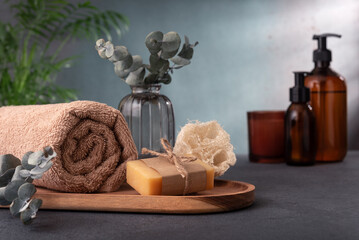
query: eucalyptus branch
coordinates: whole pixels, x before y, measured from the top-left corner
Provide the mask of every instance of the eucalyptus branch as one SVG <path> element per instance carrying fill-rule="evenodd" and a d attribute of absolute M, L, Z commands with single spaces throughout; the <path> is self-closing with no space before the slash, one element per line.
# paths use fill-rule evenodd
<path fill-rule="evenodd" d="M 145 42 L 146 46 L 150 52 L 149 64 L 143 64 L 141 56 L 137 55 L 133 56 L 130 54 L 125 46 L 115 46 L 109 41 L 106 42 L 102 39 L 97 40 L 95 47 L 100 57 L 111 61 L 114 65 L 115 73 L 129 85 L 134 86 L 139 85 L 156 84 L 160 83 L 169 84 L 171 81 L 171 77 L 170 73 L 173 74 L 173 70 L 181 68 L 186 65 L 190 64 L 194 52 L 193 48 L 199 43 L 190 44 L 187 36 L 184 37 L 185 41 L 181 50 L 177 55 L 181 42 L 179 35 L 175 32 L 169 32 L 165 34 L 159 31 L 148 33 Z M 145 76 L 146 70 L 150 71 L 146 77 Z M 170 66 L 169 61 L 173 62 L 173 66 Z"/>
<path fill-rule="evenodd" d="M 21 219 L 24 224 L 28 224 L 32 222 L 35 217 L 38 210 L 42 204 L 42 200 L 33 198 L 34 194 L 36 193 L 36 189 L 32 182 L 35 179 L 41 178 L 43 174 L 51 168 L 52 164 L 52 160 L 56 155 L 52 148 L 48 146 L 41 151 L 35 152 L 27 152 L 21 160 L 10 154 L 4 155 L 0 155 L 0 205 L 10 205 L 10 211 L 12 215 Z"/>

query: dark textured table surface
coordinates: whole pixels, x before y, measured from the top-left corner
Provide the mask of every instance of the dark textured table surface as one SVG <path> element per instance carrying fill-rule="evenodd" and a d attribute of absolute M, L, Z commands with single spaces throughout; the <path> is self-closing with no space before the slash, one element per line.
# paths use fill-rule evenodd
<path fill-rule="evenodd" d="M 218 239 L 311 239 L 359 239 L 359 152 L 349 152 L 344 162 L 339 163 L 323 164 L 307 167 L 293 167 L 282 164 L 261 164 L 249 163 L 246 156 L 239 156 L 236 166 L 232 167 L 222 178 L 227 179 L 244 181 L 254 184 L 256 188 L 256 200 L 251 207 L 237 211 L 224 213 L 195 215 L 134 214 L 130 213 L 59 211 L 40 210 L 37 219 L 29 226 L 23 226 L 19 219 L 12 218 L 8 209 L 0 209 L 0 239 L 80 239 L 182 239 Z"/>

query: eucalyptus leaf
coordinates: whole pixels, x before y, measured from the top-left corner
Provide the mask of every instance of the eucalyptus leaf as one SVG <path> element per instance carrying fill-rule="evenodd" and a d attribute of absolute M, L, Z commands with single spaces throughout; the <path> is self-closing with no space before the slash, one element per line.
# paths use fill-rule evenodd
<path fill-rule="evenodd" d="M 161 51 L 160 57 L 165 60 L 167 60 L 173 57 L 177 54 L 177 49 L 176 51 L 170 52 Z"/>
<path fill-rule="evenodd" d="M 194 51 L 193 48 L 189 47 L 182 46 L 184 47 L 182 49 L 178 55 L 178 56 L 188 60 L 192 59 Z"/>
<path fill-rule="evenodd" d="M 168 65 L 169 67 L 169 63 L 168 60 L 165 60 L 161 58 L 156 54 L 151 54 L 149 58 L 150 66 L 151 70 L 152 70 L 151 72 L 155 73 L 159 71 L 164 65 Z"/>
<path fill-rule="evenodd" d="M 20 165 L 16 167 L 15 170 L 15 171 L 12 177 L 11 181 L 24 180 L 25 182 L 25 178 L 21 176 L 20 172 L 21 172 L 22 169 L 23 171 L 23 167 L 24 166 Z"/>
<path fill-rule="evenodd" d="M 190 44 L 188 36 L 184 35 L 185 42 L 184 45 L 189 45 Z"/>
<path fill-rule="evenodd" d="M 118 71 L 123 71 L 131 67 L 132 63 L 133 63 L 133 59 L 131 55 L 129 54 L 126 58 L 120 61 L 116 62 L 115 63 L 115 67 L 117 70 Z"/>
<path fill-rule="evenodd" d="M 104 48 L 99 48 L 98 51 L 99 56 L 104 59 L 108 58 L 106 56 L 106 49 Z"/>
<path fill-rule="evenodd" d="M 129 55 L 129 53 L 126 47 L 124 46 L 115 46 L 113 55 L 108 59 L 112 62 L 115 62 L 123 60 Z"/>
<path fill-rule="evenodd" d="M 18 217 L 20 214 L 21 210 L 23 211 L 28 207 L 29 203 L 26 201 L 24 201 L 18 198 L 16 198 L 10 205 L 10 212 L 13 216 Z"/>
<path fill-rule="evenodd" d="M 186 35 L 185 38 L 185 43 L 184 43 L 182 48 L 179 54 L 177 55 L 181 57 L 189 60 L 192 59 L 194 51 L 193 49 L 197 44 L 198 46 L 198 41 L 193 44 L 191 44 L 189 43 L 189 39 Z"/>
<path fill-rule="evenodd" d="M 37 166 L 31 170 L 30 169 L 31 178 L 36 179 L 37 179 L 41 178 L 44 173 L 48 170 L 50 169 L 53 164 L 51 161 L 47 162 L 43 167 Z"/>
<path fill-rule="evenodd" d="M 45 150 L 45 153 L 41 150 L 33 153 L 29 155 L 28 160 L 28 164 L 38 166 L 42 164 L 44 166 L 46 165 L 48 161 L 49 161 L 53 158 L 56 157 L 56 153 L 51 149 L 51 153 L 53 154 L 49 154 L 49 152 Z"/>
<path fill-rule="evenodd" d="M 30 170 L 36 166 L 36 165 L 29 164 L 28 162 L 29 156 L 34 152 L 30 151 L 26 153 L 23 156 L 21 163 L 24 168 L 28 170 Z"/>
<path fill-rule="evenodd" d="M 145 77 L 144 82 L 146 84 L 153 84 L 159 82 L 157 81 L 158 77 L 158 74 L 155 74 L 151 73 L 149 74 Z"/>
<path fill-rule="evenodd" d="M 19 173 L 21 177 L 27 179 L 25 178 L 31 177 L 31 175 L 30 170 L 24 169 L 22 169 Z"/>
<path fill-rule="evenodd" d="M 159 82 L 161 83 L 168 84 L 170 83 L 172 79 L 170 75 L 168 73 L 158 79 Z"/>
<path fill-rule="evenodd" d="M 12 177 L 15 171 L 15 170 L 13 167 L 12 169 L 8 169 L 5 173 L 0 176 L 0 187 L 4 187 L 10 182 L 11 182 Z"/>
<path fill-rule="evenodd" d="M 115 74 L 119 77 L 123 79 L 127 77 L 129 74 L 129 72 L 123 69 L 122 64 L 123 63 L 117 62 L 114 63 L 114 68 Z"/>
<path fill-rule="evenodd" d="M 184 66 L 190 64 L 190 60 L 184 58 L 179 56 L 176 56 L 170 59 L 173 63 L 177 65 Z"/>
<path fill-rule="evenodd" d="M 45 156 L 42 155 L 44 155 L 43 151 L 39 151 L 35 152 L 29 155 L 28 160 L 28 164 L 32 165 L 36 165 L 35 166 L 41 163 L 41 159 Z"/>
<path fill-rule="evenodd" d="M 104 46 L 106 50 L 105 51 L 105 55 L 108 59 L 109 58 L 114 54 L 114 45 L 109 41 L 107 41 Z"/>
<path fill-rule="evenodd" d="M 42 169 L 46 167 L 50 161 L 51 160 L 46 160 L 44 161 L 43 161 L 37 166 Z M 31 172 L 33 170 L 32 168 Z"/>
<path fill-rule="evenodd" d="M 25 183 L 27 183 L 23 180 L 16 180 L 11 182 L 6 186 L 4 195 L 6 200 L 12 202 L 16 197 L 17 199 L 18 190 L 21 185 Z"/>
<path fill-rule="evenodd" d="M 133 61 L 133 62 L 131 66 L 127 71 L 132 72 L 136 71 L 138 69 L 143 66 L 143 64 L 142 57 L 138 55 L 136 55 L 132 57 Z"/>
<path fill-rule="evenodd" d="M 164 34 L 162 42 L 162 51 L 165 52 L 172 52 L 176 51 L 177 52 L 180 46 L 181 42 L 180 35 L 179 37 L 178 33 L 171 31 L 173 32 L 169 32 L 165 34 Z"/>
<path fill-rule="evenodd" d="M 34 199 L 30 202 L 29 207 L 30 209 L 36 212 L 42 205 L 42 200 L 40 199 Z"/>
<path fill-rule="evenodd" d="M 6 187 L 1 187 L 0 190 L 0 205 L 6 206 L 7 205 L 11 204 L 11 201 L 8 201 L 5 197 L 5 191 Z"/>
<path fill-rule="evenodd" d="M 36 189 L 34 185 L 30 183 L 26 183 L 22 185 L 21 185 L 18 190 L 18 198 L 23 201 L 27 201 L 36 193 Z"/>
<path fill-rule="evenodd" d="M 47 146 L 43 149 L 45 157 L 48 158 L 52 158 L 56 156 L 56 154 L 52 148 L 53 147 Z"/>
<path fill-rule="evenodd" d="M 48 146 L 43 149 L 43 151 L 44 153 L 41 159 L 42 164 L 44 162 L 48 163 L 46 162 L 48 162 L 52 159 L 56 157 L 57 155 L 55 151 L 53 151 L 52 147 Z"/>
<path fill-rule="evenodd" d="M 30 209 L 26 209 L 25 211 L 21 212 L 20 217 L 21 221 L 26 225 L 30 224 L 36 216 L 36 212 L 34 212 L 34 211 Z"/>
<path fill-rule="evenodd" d="M 163 33 L 159 31 L 155 31 L 148 34 L 145 39 L 145 44 L 146 46 L 149 50 L 151 54 L 155 54 L 159 52 L 161 50 L 163 35 Z"/>
<path fill-rule="evenodd" d="M 142 59 L 140 56 L 136 55 L 132 57 L 131 55 L 128 55 L 128 57 L 122 61 L 118 61 L 114 63 L 114 66 L 115 74 L 121 78 L 126 78 L 129 74 L 129 73 L 135 69 L 137 70 L 141 65 L 142 67 Z"/>
<path fill-rule="evenodd" d="M 158 74 L 158 70 L 156 70 L 152 69 L 150 65 L 149 64 L 145 64 L 143 65 L 145 68 L 146 69 L 152 74 Z"/>
<path fill-rule="evenodd" d="M 181 65 L 176 65 L 171 68 L 173 69 L 179 69 L 185 66 Z"/>
<path fill-rule="evenodd" d="M 17 158 L 11 154 L 7 154 L 5 155 L 1 155 L 0 158 L 0 175 L 4 174 L 8 169 L 10 169 L 14 168 L 19 165 L 21 165 L 21 161 Z"/>
<path fill-rule="evenodd" d="M 144 77 L 145 73 L 145 68 L 143 67 L 141 67 L 135 71 L 130 73 L 126 79 L 126 83 L 131 86 L 134 86 L 143 84 Z"/>
<path fill-rule="evenodd" d="M 99 50 L 100 48 L 104 48 L 105 42 L 105 40 L 103 39 L 98 39 L 96 42 L 95 48 L 97 49 L 95 50 Z"/>

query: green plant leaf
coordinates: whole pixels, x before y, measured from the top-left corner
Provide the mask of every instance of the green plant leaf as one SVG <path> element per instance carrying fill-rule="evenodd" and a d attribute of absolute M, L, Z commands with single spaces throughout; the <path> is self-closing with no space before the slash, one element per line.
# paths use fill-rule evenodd
<path fill-rule="evenodd" d="M 0 24 L 0 105 L 13 105 L 36 104 L 51 103 L 74 100 L 76 97 L 75 91 L 57 86 L 55 82 L 56 76 L 63 68 L 70 66 L 72 61 L 67 59 L 63 62 L 60 62 L 58 55 L 70 40 L 76 38 L 93 38 L 100 35 L 108 35 L 109 39 L 111 38 L 110 30 L 115 29 L 119 37 L 121 32 L 126 31 L 129 22 L 126 17 L 114 11 L 102 11 L 88 1 L 77 4 L 73 4 L 68 0 L 24 0 L 19 1 L 5 1 L 11 6 L 14 16 L 11 24 Z M 55 49 L 55 53 L 51 50 Z"/>

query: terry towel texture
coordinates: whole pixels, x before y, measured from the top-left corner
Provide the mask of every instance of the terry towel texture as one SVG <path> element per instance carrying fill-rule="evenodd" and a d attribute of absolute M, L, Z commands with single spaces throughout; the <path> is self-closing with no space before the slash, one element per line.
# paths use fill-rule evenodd
<path fill-rule="evenodd" d="M 137 159 L 137 151 L 127 124 L 122 115 L 118 110 L 104 104 L 88 101 L 76 101 L 70 103 L 24 106 L 9 106 L 0 108 L 0 154 L 10 153 L 20 158 L 28 151 L 37 151 L 48 145 L 53 146 L 58 156 L 54 159 L 52 168 L 40 179 L 34 181 L 35 185 L 66 192 L 104 192 L 117 191 L 125 179 L 126 161 Z"/>

